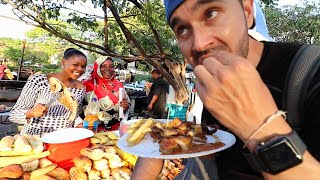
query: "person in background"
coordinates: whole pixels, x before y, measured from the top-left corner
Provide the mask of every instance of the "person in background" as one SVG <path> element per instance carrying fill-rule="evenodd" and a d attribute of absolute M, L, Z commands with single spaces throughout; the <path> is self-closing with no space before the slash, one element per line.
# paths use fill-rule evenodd
<path fill-rule="evenodd" d="M 307 109 L 304 113 L 304 126 L 300 129 L 299 134 L 287 123 L 284 114 L 280 109 L 282 105 L 282 92 L 286 75 L 293 58 L 302 45 L 298 44 L 274 42 L 259 42 L 248 35 L 248 29 L 253 26 L 253 0 L 221 0 L 217 1 L 197 0 L 164 0 L 166 10 L 167 20 L 174 32 L 180 49 L 185 58 L 194 68 L 194 73 L 198 81 L 196 88 L 205 108 L 202 114 L 202 120 L 209 124 L 215 123 L 219 124 L 221 129 L 230 131 L 237 136 L 236 144 L 230 148 L 215 154 L 219 170 L 218 174 L 220 179 L 267 179 L 271 180 L 282 179 L 320 179 L 320 146 L 318 142 L 320 119 L 319 107 L 320 103 L 319 76 L 311 80 L 315 86 L 311 87 L 313 93 L 306 105 Z M 132 175 L 131 179 L 139 179 L 139 174 L 145 171 L 143 178 L 148 179 L 156 179 L 164 162 L 158 159 L 139 158 Z"/>
<path fill-rule="evenodd" d="M 55 96 L 50 90 L 49 79 L 52 77 L 56 78 L 62 82 L 69 90 L 78 104 L 78 110 L 85 96 L 85 86 L 80 81 L 76 80 L 84 73 L 87 62 L 86 56 L 80 51 L 74 48 L 70 48 L 65 51 L 61 64 L 62 64 L 62 69 L 59 73 L 43 74 L 34 74 L 27 82 L 23 88 L 21 94 L 16 103 L 13 107 L 9 117 L 9 120 L 15 123 L 24 124 L 21 134 L 33 134 L 41 135 L 44 133 L 48 133 L 59 129 L 72 127 L 76 127 L 82 123 L 82 120 L 78 115 L 74 121 L 68 121 L 71 112 L 57 100 Z M 47 104 L 53 99 L 54 101 L 48 108 Z"/>
<path fill-rule="evenodd" d="M 148 111 L 152 112 L 151 113 L 150 116 L 153 118 L 159 119 L 166 118 L 166 99 L 167 95 L 169 92 L 169 87 L 168 83 L 164 80 L 163 80 L 162 76 L 158 70 L 154 69 L 155 70 L 152 70 L 151 74 L 153 78 L 154 82 L 153 82 L 148 95 L 148 102 L 149 100 Z"/>
<path fill-rule="evenodd" d="M 86 99 L 88 104 L 94 97 L 98 100 L 101 111 L 105 113 L 103 122 L 102 126 L 107 130 L 114 130 L 118 129 L 120 124 L 119 111 L 119 106 L 123 107 L 124 111 L 128 110 L 130 103 L 129 97 L 125 91 L 121 92 L 118 90 L 124 87 L 122 83 L 115 79 L 115 75 L 114 62 L 112 58 L 108 56 L 104 56 L 97 59 L 94 64 L 93 71 L 89 80 L 83 82 L 86 87 Z M 123 93 L 123 99 L 120 103 L 119 98 L 119 93 Z"/>
<path fill-rule="evenodd" d="M 0 60 L 0 80 L 4 79 L 5 75 L 5 71 L 7 68 L 8 67 L 4 64 L 3 60 Z"/>

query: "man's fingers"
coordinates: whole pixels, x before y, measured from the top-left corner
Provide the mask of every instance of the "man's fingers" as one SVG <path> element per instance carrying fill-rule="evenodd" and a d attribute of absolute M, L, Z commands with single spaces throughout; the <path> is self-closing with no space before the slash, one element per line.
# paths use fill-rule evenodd
<path fill-rule="evenodd" d="M 212 74 L 208 72 L 208 71 L 205 66 L 201 65 L 199 65 L 194 68 L 194 73 L 197 78 L 198 82 L 203 86 L 205 87 L 203 88 L 208 88 L 206 87 L 210 84 L 207 82 L 213 82 Z"/>
<path fill-rule="evenodd" d="M 220 51 L 218 52 L 213 54 L 212 57 L 213 57 L 222 64 L 225 65 L 229 65 L 233 63 L 234 63 L 235 60 L 239 58 L 239 56 L 236 56 L 228 52 L 224 51 Z"/>
<path fill-rule="evenodd" d="M 219 69 L 223 69 L 224 67 L 224 65 L 219 61 L 215 58 L 211 57 L 209 57 L 205 59 L 202 64 L 206 69 L 212 76 L 216 76 Z"/>

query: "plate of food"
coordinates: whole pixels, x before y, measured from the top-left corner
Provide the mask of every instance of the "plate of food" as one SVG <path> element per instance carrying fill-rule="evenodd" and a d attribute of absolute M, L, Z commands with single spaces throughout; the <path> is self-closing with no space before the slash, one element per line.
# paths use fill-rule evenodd
<path fill-rule="evenodd" d="M 215 153 L 226 149 L 232 146 L 237 141 L 234 135 L 228 132 L 217 129 L 217 126 L 208 126 L 200 125 L 190 122 L 184 122 L 176 118 L 176 119 L 168 121 L 164 119 L 151 119 L 131 120 L 124 123 L 129 125 L 127 132 L 118 140 L 117 146 L 124 151 L 130 154 L 136 155 L 140 157 L 166 159 L 189 158 L 203 156 Z"/>

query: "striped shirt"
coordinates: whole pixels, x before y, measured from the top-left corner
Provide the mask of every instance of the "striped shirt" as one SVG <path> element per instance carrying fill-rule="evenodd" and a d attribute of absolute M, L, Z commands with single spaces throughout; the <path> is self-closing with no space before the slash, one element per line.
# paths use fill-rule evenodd
<path fill-rule="evenodd" d="M 40 117 L 30 119 L 30 123 L 27 123 L 26 116 L 27 111 L 32 108 L 37 104 L 46 104 L 55 96 L 50 92 L 49 82 L 45 74 L 41 74 L 39 75 L 33 75 L 31 79 L 27 81 L 26 85 L 23 88 L 21 94 L 16 103 L 12 109 L 9 118 L 9 120 L 15 123 L 24 124 L 21 134 L 36 134 L 41 135 L 44 133 L 48 133 L 59 129 L 68 128 L 76 125 L 82 122 L 82 119 L 77 115 L 75 122 L 68 121 L 71 112 L 56 99 L 49 108 L 47 113 Z M 67 89 L 72 93 L 78 104 L 78 111 L 85 95 L 85 89 L 71 88 Z"/>

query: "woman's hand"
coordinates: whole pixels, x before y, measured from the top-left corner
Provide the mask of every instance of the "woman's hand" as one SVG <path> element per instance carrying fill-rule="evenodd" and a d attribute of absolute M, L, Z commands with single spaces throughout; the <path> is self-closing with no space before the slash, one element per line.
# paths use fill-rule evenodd
<path fill-rule="evenodd" d="M 127 99 L 123 99 L 120 103 L 120 106 L 123 107 L 124 110 L 126 111 L 129 107 L 129 103 Z"/>
<path fill-rule="evenodd" d="M 83 123 L 81 123 L 77 125 L 76 124 L 75 128 L 82 128 L 83 127 Z"/>
<path fill-rule="evenodd" d="M 42 116 L 47 112 L 48 108 L 46 105 L 42 104 L 35 104 L 37 105 L 33 108 L 27 111 L 26 116 L 27 119 L 38 117 L 41 117 Z"/>

